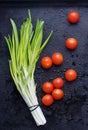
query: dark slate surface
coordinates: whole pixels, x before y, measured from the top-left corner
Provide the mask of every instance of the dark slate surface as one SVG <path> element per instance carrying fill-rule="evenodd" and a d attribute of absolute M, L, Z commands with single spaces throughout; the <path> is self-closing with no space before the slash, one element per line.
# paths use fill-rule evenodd
<path fill-rule="evenodd" d="M 15 2 L 23 2 L 23 1 L 25 2 L 27 1 L 30 2 L 31 1 L 33 2 L 34 1 L 34 2 L 48 2 L 51 1 L 51 2 L 54 2 L 57 1 L 57 2 L 65 2 L 65 1 L 68 1 L 68 0 L 49 0 L 47 1 L 47 0 L 43 0 L 41 1 L 41 0 L 0 0 L 2 2 L 4 1 L 4 2 L 12 2 L 15 1 Z M 76 2 L 76 0 L 69 0 L 74 2 L 75 1 Z M 87 2 L 87 0 L 83 0 Z M 80 1 L 80 0 L 77 1 Z M 82 0 L 81 0 L 82 1 Z"/>
<path fill-rule="evenodd" d="M 56 2 L 60 2 L 58 3 L 63 2 L 75 2 L 79 3 L 77 2 L 81 3 L 79 2 L 85 3 L 83 2 L 88 2 L 87 0 L 69 0 L 71 1 L 65 0 L 0 0 L 0 2 L 21 2 L 19 3 L 24 2 L 32 2 L 30 1 L 35 2 L 45 2 L 43 3 L 48 2 L 54 2 L 52 3 Z"/>
<path fill-rule="evenodd" d="M 80 7 L 72 6 L 73 7 L 58 6 L 52 7 L 54 6 L 40 6 L 36 7 L 36 6 L 31 7 L 31 5 L 27 5 L 27 7 L 17 8 L 19 7 L 11 8 L 13 7 L 5 8 L 6 7 L 0 8 L 0 130 L 76 130 L 78 129 L 83 130 L 87 130 L 88 128 L 88 8 L 84 6 L 82 7 L 78 6 Z M 52 37 L 49 43 L 41 55 L 40 59 L 44 56 L 47 55 L 51 56 L 54 52 L 58 51 L 64 54 L 64 64 L 58 67 L 54 66 L 49 70 L 48 71 L 44 70 L 40 67 L 40 60 L 38 62 L 35 74 L 35 78 L 37 85 L 37 93 L 38 99 L 45 116 L 47 120 L 47 124 L 44 126 L 37 127 L 26 105 L 17 91 L 10 75 L 8 63 L 9 55 L 8 49 L 6 44 L 4 38 L 8 33 L 11 33 L 11 27 L 9 19 L 12 18 L 15 20 L 19 28 L 22 22 L 27 16 L 27 11 L 29 7 L 30 9 L 32 14 L 34 26 L 35 26 L 36 20 L 37 18 L 41 18 L 45 21 L 44 32 L 44 40 L 52 29 L 54 32 Z M 44 94 L 41 89 L 41 86 L 44 81 L 52 81 L 52 79 L 60 75 L 63 79 L 64 77 L 64 72 L 70 68 L 76 69 L 78 74 L 78 78 L 75 82 L 69 83 L 65 81 L 65 85 L 63 89 L 65 93 L 64 99 L 60 101 L 55 102 L 52 106 L 48 108 L 43 106 L 41 102 L 41 98 Z M 79 23 L 75 25 L 73 25 L 69 24 L 67 20 L 67 13 L 73 9 L 76 10 L 80 13 L 81 17 Z M 76 50 L 72 51 L 67 50 L 65 47 L 65 40 L 69 37 L 75 37 L 79 41 L 79 45 Z"/>

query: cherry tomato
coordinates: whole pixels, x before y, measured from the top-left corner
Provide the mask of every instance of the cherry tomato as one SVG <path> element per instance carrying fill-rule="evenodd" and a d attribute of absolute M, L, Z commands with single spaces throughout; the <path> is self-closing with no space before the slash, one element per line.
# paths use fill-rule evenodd
<path fill-rule="evenodd" d="M 43 57 L 41 61 L 41 64 L 44 69 L 48 69 L 52 67 L 52 59 L 48 56 L 44 57 Z"/>
<path fill-rule="evenodd" d="M 72 81 L 76 79 L 77 77 L 77 72 L 75 70 L 71 69 L 67 70 L 65 73 L 65 77 L 67 81 Z"/>
<path fill-rule="evenodd" d="M 54 100 L 52 96 L 53 95 L 47 94 L 42 97 L 42 102 L 45 106 L 49 106 L 53 104 Z"/>
<path fill-rule="evenodd" d="M 42 90 L 46 93 L 51 93 L 53 90 L 53 84 L 50 82 L 44 82 L 42 86 Z"/>
<path fill-rule="evenodd" d="M 54 89 L 52 93 L 52 95 L 54 99 L 59 100 L 63 98 L 64 97 L 64 93 L 62 89 Z"/>
<path fill-rule="evenodd" d="M 68 38 L 66 41 L 66 47 L 71 50 L 75 49 L 77 47 L 78 43 L 78 41 L 74 38 Z"/>
<path fill-rule="evenodd" d="M 59 78 L 55 78 L 52 83 L 53 83 L 53 85 L 54 87 L 59 89 L 63 87 L 64 86 L 64 82 L 63 79 L 58 77 Z"/>
<path fill-rule="evenodd" d="M 61 65 L 63 62 L 63 55 L 59 52 L 57 52 L 52 55 L 52 60 L 53 64 L 57 65 Z"/>
<path fill-rule="evenodd" d="M 76 11 L 72 11 L 68 13 L 68 17 L 67 17 L 69 22 L 74 24 L 78 22 L 80 18 L 80 14 Z"/>

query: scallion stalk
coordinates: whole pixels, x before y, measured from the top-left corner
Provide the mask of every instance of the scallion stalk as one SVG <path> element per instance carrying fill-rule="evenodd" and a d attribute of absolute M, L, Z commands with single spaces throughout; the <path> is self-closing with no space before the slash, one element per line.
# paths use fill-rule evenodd
<path fill-rule="evenodd" d="M 28 11 L 29 17 L 25 20 L 21 26 L 19 34 L 18 35 L 18 31 L 15 23 L 11 18 L 12 32 L 12 36 L 9 36 L 5 37 L 7 45 L 8 45 L 9 50 L 11 59 L 9 61 L 10 72 L 15 84 L 17 89 L 23 98 L 27 105 L 31 111 L 31 113 L 35 121 L 38 126 L 40 125 L 44 125 L 46 122 L 46 120 L 40 107 L 38 101 L 36 94 L 36 84 L 34 78 L 34 74 L 36 66 L 36 64 L 38 60 L 41 53 L 47 44 L 52 34 L 52 31 L 49 35 L 45 42 L 42 45 L 43 33 L 43 29 L 44 21 L 40 20 L 37 20 L 37 22 L 35 30 L 33 30 L 32 18 L 31 17 L 30 11 Z"/>

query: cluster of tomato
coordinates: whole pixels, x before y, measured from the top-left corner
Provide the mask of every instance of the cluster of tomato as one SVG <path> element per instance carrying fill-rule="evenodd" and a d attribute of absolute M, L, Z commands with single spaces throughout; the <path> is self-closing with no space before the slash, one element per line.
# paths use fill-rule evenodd
<path fill-rule="evenodd" d="M 46 106 L 51 106 L 49 105 L 53 104 L 55 98 L 55 100 L 61 100 L 64 96 L 64 90 L 63 92 L 62 88 L 64 85 L 64 80 L 60 77 L 58 77 L 52 80 L 54 81 L 51 82 L 44 82 L 42 86 L 42 90 L 46 93 L 42 98 L 42 103 Z M 41 65 L 44 69 L 48 69 L 52 67 L 53 63 L 55 65 L 60 65 L 62 64 L 64 60 L 63 55 L 59 52 L 55 52 L 51 57 L 47 56 L 43 57 L 41 60 Z M 76 79 L 77 77 L 77 72 L 73 69 L 68 69 L 65 73 L 65 79 L 68 81 L 72 81 Z M 73 24 L 78 22 L 80 17 L 79 13 L 75 11 L 71 11 L 68 15 L 68 20 L 70 23 L 74 23 Z M 67 39 L 65 44 L 68 49 L 72 50 L 76 48 L 78 44 L 78 41 L 74 38 L 69 38 Z"/>
<path fill-rule="evenodd" d="M 63 90 L 61 89 L 64 85 L 64 80 L 63 79 L 59 77 L 59 78 L 54 79 L 52 82 L 51 84 L 51 82 L 47 82 L 43 83 L 42 88 L 42 90 L 46 93 L 42 98 L 42 103 L 46 106 L 51 106 L 49 105 L 53 104 L 55 98 L 55 100 L 59 100 L 63 98 L 64 94 Z"/>

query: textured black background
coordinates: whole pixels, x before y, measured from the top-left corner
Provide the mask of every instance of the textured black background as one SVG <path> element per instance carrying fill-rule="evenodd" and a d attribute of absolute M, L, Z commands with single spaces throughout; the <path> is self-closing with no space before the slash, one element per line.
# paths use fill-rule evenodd
<path fill-rule="evenodd" d="M 71 1 L 67 0 L 0 0 L 0 2 L 11 2 L 15 1 L 16 2 L 21 2 L 19 3 L 24 2 L 28 2 L 26 1 L 31 2 L 31 1 L 34 2 L 42 2 L 40 3 L 45 2 L 43 3 L 48 2 L 54 2 L 52 3 L 56 2 L 60 2 L 58 3 L 63 2 L 74 2 L 79 3 L 77 2 L 81 3 L 79 2 L 85 3 L 83 2 L 88 2 L 87 0 L 69 0 Z"/>
<path fill-rule="evenodd" d="M 20 7 L 10 7 L 6 8 L 6 5 L 0 8 L 0 130 L 56 130 L 76 130 L 78 129 L 83 130 L 87 130 L 88 128 L 88 10 L 87 6 L 78 6 L 74 5 L 69 7 L 64 5 L 60 6 L 58 5 L 52 6 L 48 6 L 48 4 L 45 6 L 33 6 L 33 8 L 30 4 L 25 7 L 24 6 Z M 45 21 L 44 32 L 44 39 L 47 37 L 51 30 L 55 31 L 54 32 L 52 37 L 49 43 L 41 55 L 39 62 L 38 62 L 35 74 L 35 79 L 37 83 L 37 93 L 38 99 L 45 116 L 47 120 L 47 124 L 44 126 L 37 127 L 26 105 L 17 91 L 10 75 L 8 63 L 9 55 L 8 49 L 5 41 L 4 38 L 8 33 L 11 33 L 11 25 L 9 19 L 13 18 L 17 24 L 18 28 L 19 28 L 22 22 L 27 16 L 27 10 L 30 8 L 32 15 L 34 25 L 35 27 L 36 20 L 37 18 L 41 18 Z M 65 93 L 63 100 L 55 102 L 52 106 L 48 108 L 43 106 L 41 102 L 41 98 L 44 94 L 41 89 L 41 86 L 44 81 L 52 81 L 53 78 L 60 76 L 64 79 L 64 72 L 70 68 L 76 69 L 78 74 L 78 78 L 75 82 L 69 83 L 65 81 L 65 85 L 63 89 Z M 63 53 L 64 57 L 64 64 L 58 67 L 54 66 L 49 70 L 43 70 L 40 65 L 40 61 L 43 56 L 47 55 L 51 56 L 51 54 L 57 51 Z M 73 9 L 76 10 L 80 13 L 81 17 L 79 23 L 75 25 L 73 25 L 69 24 L 67 20 L 67 13 Z M 65 40 L 69 37 L 74 37 L 78 39 L 79 44 L 76 50 L 72 51 L 67 50 L 65 46 Z"/>

